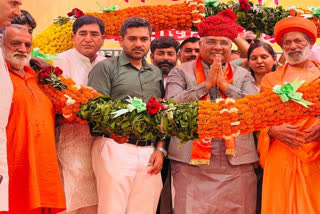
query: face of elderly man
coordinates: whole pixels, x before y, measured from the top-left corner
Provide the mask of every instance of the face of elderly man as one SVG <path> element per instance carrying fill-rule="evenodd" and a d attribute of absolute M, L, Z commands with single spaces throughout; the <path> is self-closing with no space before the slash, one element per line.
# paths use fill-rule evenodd
<path fill-rule="evenodd" d="M 200 52 L 202 59 L 207 62 L 205 63 L 212 64 L 213 62 L 214 58 L 219 57 L 221 58 L 221 62 L 224 63 L 229 61 L 231 53 L 231 46 L 232 48 L 231 40 L 225 37 L 205 36 L 207 37 L 202 37 L 200 40 Z"/>
<path fill-rule="evenodd" d="M 297 31 L 292 31 L 284 34 L 282 38 L 282 46 L 283 52 L 288 63 L 291 64 L 298 64 L 303 62 L 307 60 L 311 55 L 311 50 L 312 46 L 310 42 L 304 33 Z"/>
<path fill-rule="evenodd" d="M 19 71 L 23 70 L 24 66 L 28 65 L 29 59 L 30 59 L 31 43 L 32 40 L 30 35 L 27 29 L 20 29 L 13 27 L 8 27 L 7 31 L 4 38 L 3 39 L 3 50 L 5 58 L 9 63 L 11 68 L 14 70 Z"/>
<path fill-rule="evenodd" d="M 10 24 L 14 19 L 16 17 L 21 15 L 20 8 L 22 1 L 20 0 L 0 0 L 0 14 L 0 28 L 2 27 L 9 26 Z"/>

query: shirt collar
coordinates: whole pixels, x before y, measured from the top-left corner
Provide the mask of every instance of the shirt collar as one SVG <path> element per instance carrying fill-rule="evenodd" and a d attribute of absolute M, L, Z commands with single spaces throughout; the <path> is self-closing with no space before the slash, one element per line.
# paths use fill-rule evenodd
<path fill-rule="evenodd" d="M 119 62 L 122 67 L 122 65 L 126 65 L 128 64 L 132 65 L 130 61 L 128 59 L 126 55 L 122 52 L 119 57 Z M 142 60 L 142 66 L 144 70 L 152 70 L 151 66 L 148 63 L 144 57 Z"/>
<path fill-rule="evenodd" d="M 81 54 L 78 50 L 74 48 L 75 49 L 72 49 L 73 52 L 75 56 L 83 62 L 87 64 L 91 64 L 95 63 L 96 59 L 97 61 L 98 55 L 92 63 L 91 63 L 89 58 Z"/>
<path fill-rule="evenodd" d="M 26 74 L 25 73 L 25 78 L 26 78 L 31 75 L 32 76 L 34 76 L 35 72 L 33 69 L 27 66 L 24 66 L 24 70 Z M 21 75 L 12 69 L 9 62 L 7 61 L 6 60 L 7 67 L 9 71 L 22 78 Z"/>

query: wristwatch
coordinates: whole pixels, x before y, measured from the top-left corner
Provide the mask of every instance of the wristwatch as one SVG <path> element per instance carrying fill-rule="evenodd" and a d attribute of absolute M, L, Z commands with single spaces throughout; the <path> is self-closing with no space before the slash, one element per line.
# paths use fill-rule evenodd
<path fill-rule="evenodd" d="M 166 157 L 168 153 L 167 152 L 166 150 L 160 147 L 157 147 L 156 149 L 162 152 L 164 156 L 165 157 Z"/>

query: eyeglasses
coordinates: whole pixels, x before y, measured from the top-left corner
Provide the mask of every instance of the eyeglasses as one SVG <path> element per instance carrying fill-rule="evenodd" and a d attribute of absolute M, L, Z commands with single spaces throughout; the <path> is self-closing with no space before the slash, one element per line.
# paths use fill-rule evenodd
<path fill-rule="evenodd" d="M 229 46 L 230 44 L 231 43 L 225 40 L 218 41 L 213 39 L 207 39 L 209 40 L 205 40 L 205 43 L 210 46 L 217 46 L 218 44 L 222 47 L 224 48 Z"/>

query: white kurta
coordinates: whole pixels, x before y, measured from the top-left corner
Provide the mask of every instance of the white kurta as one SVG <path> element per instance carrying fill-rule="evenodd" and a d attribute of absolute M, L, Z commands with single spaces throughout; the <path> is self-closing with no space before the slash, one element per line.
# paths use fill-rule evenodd
<path fill-rule="evenodd" d="M 8 176 L 7 153 L 7 147 L 6 128 L 10 111 L 11 103 L 12 103 L 13 89 L 12 83 L 9 75 L 2 52 L 2 50 L 0 47 L 0 175 L 4 177 L 0 186 L 0 211 L 8 211 L 8 182 L 9 180 Z"/>
<path fill-rule="evenodd" d="M 69 212 L 85 207 L 97 205 L 97 201 L 96 182 L 92 167 L 91 156 L 91 150 L 94 139 L 90 134 L 89 129 L 87 124 L 65 124 L 57 128 L 57 153 L 64 183 L 64 188 L 66 199 L 66 211 Z M 87 85 L 88 75 L 93 66 L 100 61 L 104 60 L 104 57 L 98 56 L 94 62 L 90 63 L 89 59 L 81 54 L 75 49 L 71 49 L 59 55 L 60 60 L 55 61 L 54 65 L 61 68 L 65 77 L 71 77 L 77 84 Z"/>

